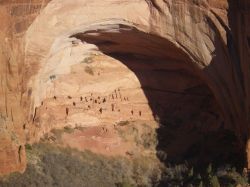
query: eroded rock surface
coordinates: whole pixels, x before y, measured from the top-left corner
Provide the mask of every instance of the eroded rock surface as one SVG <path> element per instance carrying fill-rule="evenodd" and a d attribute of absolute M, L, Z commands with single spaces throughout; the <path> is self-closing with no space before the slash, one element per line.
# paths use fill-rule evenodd
<path fill-rule="evenodd" d="M 197 1 L 176 1 L 146 0 L 126 1 L 120 0 L 98 1 L 77 0 L 73 1 L 61 0 L 43 1 L 39 0 L 23 1 L 0 1 L 2 27 L 4 28 L 0 33 L 1 42 L 0 51 L 1 91 L 0 114 L 1 136 L 6 143 L 0 144 L 0 175 L 19 170 L 23 170 L 25 166 L 25 154 L 22 146 L 27 142 L 32 143 L 38 141 L 46 133 L 54 128 L 111 125 L 120 121 L 146 120 L 151 121 L 157 120 L 161 123 L 181 118 L 190 127 L 198 126 L 191 117 L 198 113 L 203 122 L 202 128 L 206 131 L 222 128 L 233 129 L 244 145 L 249 135 L 249 111 L 250 107 L 249 96 L 249 38 L 250 34 L 249 21 L 249 4 L 245 1 L 240 1 L 237 5 L 233 2 L 224 0 L 216 1 L 211 0 Z M 5 159 L 11 152 L 13 156 Z"/>

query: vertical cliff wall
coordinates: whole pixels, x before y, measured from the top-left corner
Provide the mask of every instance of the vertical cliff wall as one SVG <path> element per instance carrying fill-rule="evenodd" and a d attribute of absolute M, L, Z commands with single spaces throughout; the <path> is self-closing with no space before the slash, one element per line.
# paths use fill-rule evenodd
<path fill-rule="evenodd" d="M 0 3 L 0 15 L 1 25 L 0 40 L 1 38 L 0 47 L 0 120 L 0 137 L 1 141 L 0 148 L 0 174 L 7 174 L 16 171 L 23 171 L 26 165 L 25 150 L 24 145 L 26 141 L 25 134 L 24 109 L 22 103 L 23 81 L 22 74 L 24 70 L 23 68 L 24 60 L 24 42 L 23 38 L 27 29 L 39 13 L 42 7 L 46 6 L 46 2 L 41 0 L 39 1 L 8 1 L 2 0 Z"/>
<path fill-rule="evenodd" d="M 230 7 L 228 17 L 229 15 L 229 24 L 231 29 L 228 35 L 228 47 L 230 52 L 231 50 L 231 55 L 232 59 L 237 59 L 237 61 L 240 65 L 242 76 L 241 80 L 244 86 L 244 97 L 245 108 L 247 117 L 247 122 L 245 128 L 245 132 L 249 135 L 250 113 L 250 81 L 249 83 L 250 77 L 250 60 L 249 62 L 250 50 L 250 2 L 246 0 L 235 2 L 230 0 Z M 250 161 L 249 152 L 250 146 L 248 139 L 247 147 L 248 159 L 247 157 L 248 163 L 248 168 L 250 167 L 249 163 Z"/>

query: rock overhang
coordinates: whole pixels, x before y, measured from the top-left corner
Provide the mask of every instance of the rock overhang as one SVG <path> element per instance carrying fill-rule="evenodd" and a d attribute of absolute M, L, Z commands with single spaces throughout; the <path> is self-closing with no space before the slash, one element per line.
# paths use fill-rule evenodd
<path fill-rule="evenodd" d="M 209 87 L 221 107 L 226 124 L 234 129 L 239 137 L 244 141 L 248 135 L 248 118 L 247 108 L 249 105 L 246 98 L 248 97 L 247 73 L 247 63 L 240 62 L 243 70 L 239 72 L 239 67 L 230 57 L 227 47 L 226 34 L 231 31 L 224 28 L 230 27 L 227 14 L 231 12 L 230 1 L 203 1 L 201 4 L 194 1 L 183 2 L 179 1 L 174 2 L 166 1 L 147 1 L 140 0 L 131 2 L 115 1 L 74 1 L 74 2 L 59 0 L 61 1 L 51 1 L 44 11 L 39 12 L 39 15 L 34 22 L 30 21 L 37 16 L 33 15 L 32 19 L 21 19 L 13 18 L 14 33 L 24 32 L 30 22 L 32 24 L 26 33 L 25 62 L 19 65 L 26 68 L 22 76 L 22 106 L 27 116 L 23 117 L 29 121 L 32 112 L 29 112 L 29 108 L 35 105 L 30 97 L 32 90 L 34 81 L 40 69 L 48 59 L 48 54 L 54 54 L 53 49 L 60 51 L 65 44 L 70 45 L 75 39 L 69 37 L 75 34 L 80 33 L 84 30 L 75 31 L 82 25 L 85 27 L 93 24 L 104 22 L 112 21 L 118 19 L 117 23 L 131 26 L 147 34 L 161 37 L 173 44 L 180 50 L 188 55 L 195 67 L 197 67 L 195 74 L 199 75 Z M 19 4 L 26 7 L 25 1 L 21 1 L 13 5 L 13 11 L 18 8 Z M 29 1 L 27 7 L 28 13 L 32 13 L 31 9 L 36 9 L 36 5 L 31 6 Z M 240 35 L 245 35 L 244 28 L 242 25 Z M 145 58 L 145 55 L 135 55 L 139 58 Z M 236 14 L 245 14 L 241 10 Z M 245 91 L 240 85 L 245 84 Z M 3 1 L 4 5 L 9 4 L 7 1 Z M 96 48 L 93 44 L 91 49 L 96 50 Z M 20 126 L 27 126 L 26 121 L 25 123 Z M 247 6 L 242 7 L 247 11 Z M 24 13 L 26 9 L 21 8 Z M 247 58 L 240 56 L 243 60 Z M 60 41 L 57 45 L 56 40 Z M 68 43 L 62 40 L 68 40 Z M 238 5 L 233 8 L 237 9 Z M 109 41 L 107 44 L 112 45 Z M 42 3 L 42 7 L 46 4 Z M 75 33 L 71 33 L 72 29 Z M 240 82 L 245 78 L 244 82 Z"/>

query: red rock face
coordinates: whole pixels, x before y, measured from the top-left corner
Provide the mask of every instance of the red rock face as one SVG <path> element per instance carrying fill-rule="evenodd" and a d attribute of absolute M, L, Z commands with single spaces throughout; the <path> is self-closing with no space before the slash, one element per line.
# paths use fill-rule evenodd
<path fill-rule="evenodd" d="M 1 40 L 0 49 L 0 80 L 1 84 L 0 95 L 0 137 L 1 141 L 0 148 L 0 175 L 4 175 L 16 171 L 24 171 L 26 164 L 25 150 L 24 145 L 26 141 L 25 132 L 26 125 L 24 119 L 23 113 L 22 98 L 21 94 L 23 89 L 22 82 L 22 77 L 24 57 L 23 48 L 23 37 L 26 30 L 38 14 L 41 8 L 45 6 L 45 2 L 41 1 L 4 1 L 0 1 L 0 9 L 1 29 L 0 36 Z"/>
<path fill-rule="evenodd" d="M 214 119 L 204 114 L 207 124 L 205 130 L 220 128 L 223 121 L 226 127 L 234 130 L 244 145 L 249 135 L 250 87 L 250 67 L 248 59 L 250 54 L 249 2 L 245 1 L 233 2 L 224 0 L 216 1 L 212 0 L 204 1 L 160 1 L 160 0 L 128 2 L 120 0 L 108 1 L 76 1 L 72 2 L 61 0 L 46 1 L 38 0 L 7 1 L 1 0 L 0 5 L 0 19 L 2 23 L 0 53 L 1 88 L 0 93 L 0 136 L 3 140 L 0 146 L 0 174 L 6 174 L 17 170 L 22 171 L 25 166 L 25 154 L 22 146 L 27 142 L 38 141 L 41 136 L 53 128 L 61 128 L 68 125 L 75 126 L 103 125 L 123 120 L 154 120 L 158 117 L 161 122 L 169 119 L 169 115 L 184 118 L 202 110 L 200 106 L 205 99 L 214 104 L 210 109 L 218 117 Z"/>

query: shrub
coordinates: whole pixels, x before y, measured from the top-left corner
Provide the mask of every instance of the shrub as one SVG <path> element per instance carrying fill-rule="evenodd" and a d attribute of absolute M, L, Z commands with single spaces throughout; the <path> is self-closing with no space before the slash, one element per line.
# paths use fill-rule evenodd
<path fill-rule="evenodd" d="M 123 183 L 118 183 L 117 182 L 116 187 L 134 187 L 134 185 L 132 185 L 126 182 L 121 182 Z"/>
<path fill-rule="evenodd" d="M 208 175 L 211 175 L 212 173 L 212 164 L 210 163 L 207 168 L 207 170 L 206 170 Z"/>
<path fill-rule="evenodd" d="M 88 57 L 86 58 L 79 63 L 84 63 L 89 64 L 93 62 L 93 57 Z"/>
<path fill-rule="evenodd" d="M 94 75 L 94 72 L 92 68 L 88 66 L 85 67 L 85 72 L 91 75 Z"/>
<path fill-rule="evenodd" d="M 124 126 L 129 125 L 129 121 L 120 121 L 120 123 L 119 121 L 117 125 L 122 126 Z"/>
<path fill-rule="evenodd" d="M 203 181 L 200 181 L 199 185 L 197 186 L 200 187 L 204 187 Z"/>
<path fill-rule="evenodd" d="M 31 150 L 32 148 L 33 147 L 29 144 L 25 144 L 25 149 L 27 150 Z"/>
<path fill-rule="evenodd" d="M 49 79 L 50 77 L 50 80 L 55 80 L 56 79 L 56 75 L 50 75 Z"/>
<path fill-rule="evenodd" d="M 220 184 L 217 176 L 212 176 L 209 182 L 211 187 L 220 187 Z"/>
<path fill-rule="evenodd" d="M 156 153 L 158 158 L 162 161 L 165 162 L 167 159 L 167 153 L 163 151 L 159 150 L 160 151 L 156 151 L 158 152 Z"/>
<path fill-rule="evenodd" d="M 55 135 L 56 139 L 61 139 L 62 133 L 63 135 L 63 130 L 61 129 L 52 129 L 51 132 L 52 133 Z"/>
<path fill-rule="evenodd" d="M 68 126 L 65 126 L 64 128 L 64 132 L 69 133 L 69 134 L 74 132 L 74 129 Z"/>
<path fill-rule="evenodd" d="M 67 148 L 62 148 L 56 147 L 51 144 L 40 143 L 33 146 L 31 151 L 27 152 L 29 158 L 37 158 L 35 162 L 29 162 L 26 171 L 22 174 L 18 173 L 11 175 L 6 181 L 0 181 L 0 186 L 46 186 L 50 187 L 55 186 L 76 186 L 97 187 L 101 186 L 104 187 L 118 187 L 151 186 L 159 180 L 161 174 L 156 160 L 146 157 L 139 157 L 132 161 L 124 157 L 107 157 L 95 154 L 88 151 L 80 152 Z"/>

